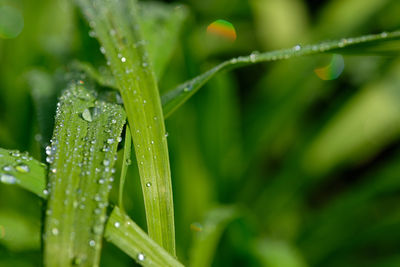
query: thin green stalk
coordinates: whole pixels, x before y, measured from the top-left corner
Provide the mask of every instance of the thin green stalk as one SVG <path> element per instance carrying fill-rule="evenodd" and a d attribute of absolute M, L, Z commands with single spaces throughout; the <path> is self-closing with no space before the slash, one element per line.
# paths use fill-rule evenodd
<path fill-rule="evenodd" d="M 137 13 L 137 3 L 133 0 L 115 1 L 97 0 L 79 0 L 77 1 L 88 20 L 102 46 L 102 50 L 105 54 L 111 68 L 122 97 L 130 126 L 143 190 L 149 236 L 175 256 L 175 237 L 173 204 L 171 180 L 167 142 L 165 135 L 164 119 L 156 79 L 146 51 L 146 42 L 141 36 Z"/>
<path fill-rule="evenodd" d="M 124 154 L 121 172 L 119 188 L 119 206 L 122 211 L 124 211 L 123 204 L 123 193 L 126 176 L 128 167 L 131 163 L 131 146 L 132 142 L 131 138 L 131 134 L 129 126 L 127 124 L 126 128 L 125 139 L 124 150 Z"/>

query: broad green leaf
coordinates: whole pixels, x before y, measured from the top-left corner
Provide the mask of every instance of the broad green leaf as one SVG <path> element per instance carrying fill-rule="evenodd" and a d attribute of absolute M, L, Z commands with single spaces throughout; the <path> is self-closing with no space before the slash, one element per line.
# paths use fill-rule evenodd
<path fill-rule="evenodd" d="M 131 131 L 143 190 L 149 236 L 175 256 L 175 231 L 171 179 L 168 150 L 165 134 L 165 128 L 160 97 L 154 72 L 146 48 L 146 42 L 142 37 L 139 26 L 137 11 L 137 1 L 78 0 L 78 4 L 88 20 L 90 25 L 94 30 L 109 63 L 123 100 Z"/>
<path fill-rule="evenodd" d="M 102 236 L 106 215 L 106 208 L 108 204 L 108 195 L 113 179 L 112 175 L 116 152 L 122 128 L 125 123 L 125 114 L 120 106 L 97 101 L 93 92 L 86 89 L 82 81 L 71 84 L 61 97 L 57 109 L 54 133 L 50 146 L 46 148 L 47 160 L 50 163 L 48 197 L 46 212 L 44 240 L 44 261 L 46 266 L 69 266 L 74 263 L 84 266 L 95 266 L 99 265 Z"/>
<path fill-rule="evenodd" d="M 319 44 L 303 46 L 297 45 L 293 48 L 261 53 L 254 52 L 248 56 L 243 56 L 223 62 L 204 73 L 182 84 L 162 96 L 163 110 L 166 118 L 170 115 L 180 106 L 185 102 L 203 86 L 207 82 L 218 73 L 240 67 L 248 66 L 256 63 L 273 61 L 287 59 L 294 57 L 305 56 L 326 53 L 355 53 L 359 54 L 374 53 L 378 53 L 399 52 L 399 47 L 400 31 L 370 35 L 353 38 L 345 38 L 340 40 L 324 42 Z"/>
<path fill-rule="evenodd" d="M 105 238 L 110 242 L 111 242 L 133 258 L 138 263 L 143 266 L 152 266 L 156 267 L 160 266 L 171 267 L 182 267 L 183 265 L 174 257 L 152 240 L 147 235 L 143 230 L 117 207 L 115 207 L 112 212 L 106 227 Z"/>
<path fill-rule="evenodd" d="M 158 2 L 141 2 L 139 5 L 139 19 L 142 29 L 144 39 L 148 42 L 148 48 L 150 59 L 153 64 L 154 70 L 157 78 L 160 79 L 176 45 L 182 25 L 188 13 L 187 7 L 180 5 L 171 5 Z"/>
<path fill-rule="evenodd" d="M 45 179 L 47 171 L 44 164 L 37 161 L 30 156 L 26 153 L 21 153 L 15 150 L 16 151 L 7 150 L 0 148 L 0 182 L 7 184 L 17 184 L 23 188 L 34 193 L 41 197 L 45 197 L 45 190 L 46 179 Z"/>
<path fill-rule="evenodd" d="M 221 236 L 227 225 L 234 219 L 238 216 L 238 210 L 234 207 L 219 207 L 212 210 L 207 214 L 205 219 L 203 223 L 199 225 L 191 225 L 192 230 L 196 232 L 194 238 L 193 243 L 191 248 L 190 259 L 190 266 L 195 267 L 206 267 L 212 265 L 213 258 L 216 252 L 217 246 Z"/>

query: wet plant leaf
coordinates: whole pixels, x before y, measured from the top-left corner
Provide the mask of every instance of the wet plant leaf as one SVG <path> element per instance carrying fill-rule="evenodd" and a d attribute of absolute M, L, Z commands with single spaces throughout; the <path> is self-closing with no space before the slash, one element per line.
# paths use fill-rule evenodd
<path fill-rule="evenodd" d="M 137 1 L 105 1 L 80 0 L 77 1 L 99 41 L 110 66 L 123 100 L 131 131 L 143 190 L 149 236 L 175 256 L 175 231 L 171 179 L 168 150 L 165 134 L 165 128 L 160 97 L 152 64 L 147 53 L 147 44 L 140 31 L 137 12 Z"/>
<path fill-rule="evenodd" d="M 44 241 L 44 261 L 46 266 L 69 266 L 74 263 L 84 266 L 97 266 L 99 262 L 102 236 L 106 219 L 106 208 L 108 204 L 108 195 L 113 179 L 112 175 L 116 152 L 122 128 L 125 123 L 125 114 L 120 106 L 97 101 L 94 92 L 86 89 L 82 81 L 71 84 L 61 97 L 57 109 L 54 133 L 50 146 L 46 148 L 47 160 L 50 164 L 48 193 L 49 194 L 46 211 Z"/>
<path fill-rule="evenodd" d="M 295 57 L 312 55 L 324 53 L 359 54 L 384 53 L 392 53 L 400 51 L 399 47 L 400 31 L 370 35 L 353 38 L 345 38 L 340 40 L 334 41 L 323 42 L 319 44 L 302 46 L 298 45 L 290 49 L 285 49 L 262 53 L 254 52 L 251 55 L 238 57 L 221 63 L 213 68 L 202 74 L 180 85 L 162 96 L 163 111 L 166 118 L 172 114 L 178 107 L 184 103 L 194 94 L 207 82 L 216 75 L 221 72 L 262 62 L 267 62 L 287 59 Z"/>
<path fill-rule="evenodd" d="M 37 195 L 41 197 L 45 197 L 45 191 L 46 177 L 47 171 L 45 165 L 34 159 L 26 153 L 22 153 L 18 151 L 14 150 L 7 150 L 0 148 L 0 182 L 4 184 L 16 184 L 27 190 L 32 192 Z"/>
<path fill-rule="evenodd" d="M 117 207 L 116 206 L 110 216 L 110 217 L 106 227 L 105 239 L 114 244 L 134 259 L 138 263 L 143 266 L 153 266 L 178 267 L 183 266 L 179 261 L 156 243 L 134 222 Z"/>

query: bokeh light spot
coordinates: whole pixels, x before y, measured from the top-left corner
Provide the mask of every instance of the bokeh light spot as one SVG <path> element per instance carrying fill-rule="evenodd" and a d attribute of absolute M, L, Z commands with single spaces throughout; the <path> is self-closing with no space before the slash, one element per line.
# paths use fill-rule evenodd
<path fill-rule="evenodd" d="M 315 69 L 314 71 L 319 78 L 323 80 L 332 80 L 336 79 L 341 75 L 343 71 L 345 66 L 343 56 L 342 56 L 338 54 L 334 54 L 332 57 L 331 61 L 327 66 Z"/>
<path fill-rule="evenodd" d="M 231 41 L 235 41 L 237 37 L 235 28 L 234 27 L 231 23 L 225 20 L 219 19 L 221 20 L 217 20 L 210 24 L 207 28 L 207 33 L 211 35 L 214 35 L 219 36 Z"/>
<path fill-rule="evenodd" d="M 4 6 L 0 6 L 0 38 L 6 39 L 10 39 L 15 38 L 21 33 L 24 26 L 24 19 L 19 10 L 13 7 L 2 5 Z"/>

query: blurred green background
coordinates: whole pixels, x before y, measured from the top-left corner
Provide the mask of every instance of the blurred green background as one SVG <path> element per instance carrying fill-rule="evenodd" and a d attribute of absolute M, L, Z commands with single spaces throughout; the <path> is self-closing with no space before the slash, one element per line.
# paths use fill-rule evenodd
<path fill-rule="evenodd" d="M 220 225 L 220 240 L 215 248 L 212 266 L 400 266 L 400 188 L 400 58 L 395 54 L 344 56 L 344 71 L 337 80 L 327 81 L 320 80 L 313 70 L 329 63 L 331 55 L 307 57 L 256 65 L 220 75 L 212 80 L 194 97 L 166 121 L 173 179 L 178 257 L 186 265 L 194 256 L 196 248 L 192 241 L 209 227 L 214 227 L 211 218 L 225 207 L 234 207 L 239 211 L 236 217 Z M 160 82 L 160 90 L 164 92 L 226 59 L 256 51 L 266 51 L 326 40 L 400 29 L 400 2 L 395 0 L 188 0 L 183 2 L 191 10 L 172 59 Z M 71 0 L 0 0 L 0 147 L 30 152 L 35 158 L 43 160 L 41 150 L 50 139 L 57 94 L 64 88 L 55 81 L 68 70 L 69 63 L 75 59 L 90 62 L 97 67 L 106 66 L 97 41 L 89 36 L 89 28 Z M 43 204 L 37 197 L 16 187 L 0 184 L 0 266 L 41 266 L 40 236 Z M 145 220 L 139 177 L 132 163 L 125 191 L 125 206 L 130 216 L 145 229 Z M 238 37 L 234 43 L 206 35 L 206 26 L 218 19 L 229 20 L 235 27 Z M 112 245 L 105 242 L 101 266 L 132 266 L 134 262 Z M 39 93 L 46 95 L 46 110 L 37 108 L 43 104 L 34 97 Z M 113 192 L 111 199 L 116 204 L 117 192 Z"/>

